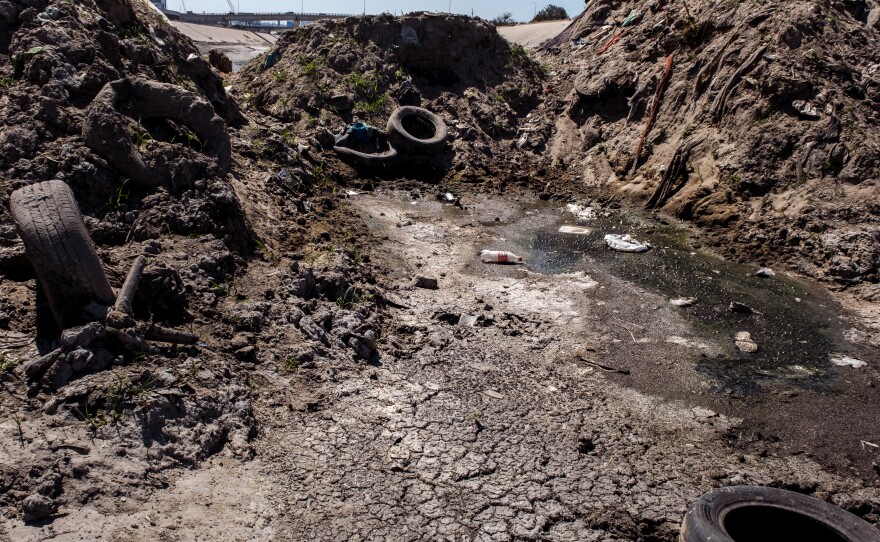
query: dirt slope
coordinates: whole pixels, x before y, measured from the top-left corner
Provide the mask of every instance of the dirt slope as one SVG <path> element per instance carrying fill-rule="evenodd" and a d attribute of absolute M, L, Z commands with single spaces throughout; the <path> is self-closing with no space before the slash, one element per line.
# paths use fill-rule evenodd
<path fill-rule="evenodd" d="M 559 94 L 542 105 L 543 122 L 556 132 L 546 142 L 550 154 L 583 178 L 583 187 L 620 194 L 647 205 L 665 177 L 670 189 L 657 209 L 694 222 L 710 235 L 711 245 L 734 258 L 756 262 L 782 262 L 805 274 L 841 285 L 856 285 L 866 300 L 876 300 L 880 251 L 877 202 L 880 149 L 876 128 L 880 111 L 880 38 L 874 17 L 868 26 L 866 2 L 814 1 L 768 2 L 659 2 L 598 0 L 590 3 L 582 15 L 552 44 L 545 60 L 553 62 Z M 656 116 L 635 166 L 637 145 L 648 127 L 668 57 L 671 63 L 670 75 L 657 104 Z M 672 163 L 675 153 L 690 147 L 679 170 Z M 632 23 L 622 26 L 633 13 Z"/>

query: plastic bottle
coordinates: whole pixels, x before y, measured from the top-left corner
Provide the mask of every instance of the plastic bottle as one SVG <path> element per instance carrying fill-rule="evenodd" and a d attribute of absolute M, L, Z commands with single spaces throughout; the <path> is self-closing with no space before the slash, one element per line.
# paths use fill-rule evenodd
<path fill-rule="evenodd" d="M 482 250 L 480 256 L 482 262 L 489 263 L 523 263 L 523 258 L 507 251 L 500 251 Z"/>

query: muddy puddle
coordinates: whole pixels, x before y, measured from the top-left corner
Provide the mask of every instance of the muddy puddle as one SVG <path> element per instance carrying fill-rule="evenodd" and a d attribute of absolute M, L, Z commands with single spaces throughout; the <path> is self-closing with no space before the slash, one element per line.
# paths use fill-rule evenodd
<path fill-rule="evenodd" d="M 616 213 L 578 221 L 573 214 L 557 206 L 542 203 L 525 207 L 506 220 L 488 221 L 481 224 L 507 240 L 509 248 L 525 257 L 530 270 L 544 274 L 556 274 L 583 271 L 598 279 L 605 275 L 613 275 L 669 300 L 692 297 L 698 299 L 692 306 L 669 307 L 681 313 L 701 338 L 726 347 L 722 355 L 710 356 L 695 354 L 696 371 L 712 378 L 715 391 L 731 390 L 741 394 L 755 393 L 768 381 L 783 381 L 808 388 L 823 387 L 829 383 L 830 355 L 838 352 L 859 356 L 843 337 L 845 326 L 840 317 L 841 309 L 823 290 L 781 274 L 766 278 L 755 276 L 758 266 L 746 266 L 724 260 L 709 252 L 692 248 L 688 231 L 680 226 L 649 218 Z M 628 234 L 652 247 L 645 253 L 623 253 L 610 250 L 603 239 L 606 234 Z M 754 353 L 741 352 L 734 344 L 735 334 L 746 330 L 760 349 Z M 561 226 L 579 226 L 592 230 L 587 234 L 559 233 Z M 753 308 L 753 314 L 736 313 L 730 310 L 731 301 Z"/>

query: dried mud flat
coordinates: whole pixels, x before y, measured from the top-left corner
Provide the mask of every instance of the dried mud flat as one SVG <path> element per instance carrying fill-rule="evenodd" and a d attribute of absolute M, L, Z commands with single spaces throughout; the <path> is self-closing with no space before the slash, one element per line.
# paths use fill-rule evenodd
<path fill-rule="evenodd" d="M 697 366 L 720 359 L 735 364 L 733 337 L 708 331 L 640 277 L 615 271 L 601 262 L 549 273 L 537 258 L 520 267 L 482 264 L 477 253 L 483 248 L 529 250 L 535 233 L 554 225 L 569 201 L 594 207 L 607 221 L 659 231 L 672 220 L 633 209 L 662 179 L 642 173 L 627 181 L 624 149 L 633 143 L 614 104 L 586 105 L 568 76 L 593 69 L 577 61 L 574 41 L 535 61 L 483 21 L 430 14 L 323 22 L 282 36 L 271 51 L 224 81 L 183 37 L 141 2 L 53 5 L 0 1 L 1 108 L 0 327 L 2 398 L 0 425 L 0 537 L 29 540 L 676 540 L 685 506 L 710 488 L 740 484 L 766 485 L 810 493 L 880 525 L 877 455 L 878 370 L 875 337 L 876 252 L 867 243 L 874 214 L 868 203 L 828 221 L 835 231 L 865 227 L 825 252 L 815 249 L 822 213 L 804 222 L 758 221 L 773 236 L 787 226 L 799 233 L 780 255 L 763 249 L 750 260 L 733 234 L 751 229 L 736 221 L 747 204 L 740 192 L 717 188 L 730 180 L 707 165 L 704 178 L 675 193 L 661 212 L 694 222 L 692 249 L 729 249 L 756 268 L 765 259 L 848 291 L 827 303 L 847 346 L 869 362 L 865 368 L 810 366 L 809 379 L 768 379 L 756 390 L 732 391 Z M 119 288 L 134 257 L 149 258 L 132 312 L 136 320 L 195 332 L 202 342 L 136 354 L 107 339 L 66 355 L 47 374 L 28 379 L 21 365 L 52 348 L 59 333 L 7 210 L 11 191 L 47 179 L 62 179 L 74 192 L 112 287 Z M 438 113 L 449 127 L 450 144 L 432 160 L 372 172 L 352 169 L 333 154 L 333 136 L 356 118 L 379 125 L 403 104 L 418 104 Z M 222 118 L 232 151 L 228 174 L 199 139 L 176 123 L 118 115 L 95 99 L 109 81 L 135 77 L 187 90 L 203 110 Z M 168 176 L 127 181 L 119 172 L 130 166 L 85 136 L 80 126 L 96 118 L 127 131 L 146 166 Z M 844 174 L 845 193 L 871 194 L 875 181 L 861 178 L 873 153 L 869 145 L 828 169 L 806 160 L 813 184 Z M 599 2 L 571 27 L 600 42 L 604 24 L 635 7 L 661 17 L 641 2 Z M 697 11 L 709 36 L 752 36 L 749 28 L 727 26 L 729 6 Z M 851 113 L 873 123 L 873 78 Z M 686 48 L 675 20 L 655 44 L 661 50 Z M 665 164 L 675 144 L 652 138 L 644 152 Z M 439 280 L 437 290 L 411 286 L 418 274 Z M 659 270 L 659 250 L 631 260 Z M 744 172 L 744 186 L 753 188 L 759 160 Z M 739 99 L 728 118 L 747 114 L 746 99 Z M 443 202 L 445 191 L 454 191 L 464 207 Z M 824 138 L 811 147 L 831 152 L 836 146 Z M 703 134 L 728 137 L 726 124 Z M 639 40 L 656 37 L 643 26 Z M 739 65 L 731 55 L 722 72 Z"/>

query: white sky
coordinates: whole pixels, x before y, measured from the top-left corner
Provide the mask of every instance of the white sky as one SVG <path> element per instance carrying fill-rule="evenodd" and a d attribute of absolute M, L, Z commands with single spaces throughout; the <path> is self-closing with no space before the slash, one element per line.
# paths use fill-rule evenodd
<path fill-rule="evenodd" d="M 551 3 L 564 8 L 570 17 L 575 17 L 581 12 L 585 4 L 583 0 L 542 0 L 534 2 L 530 0 L 483 0 L 477 1 L 451 0 L 231 0 L 238 10 L 245 12 L 298 12 L 302 10 L 308 13 L 328 13 L 361 14 L 365 9 L 368 14 L 387 12 L 398 14 L 402 11 L 406 13 L 414 11 L 438 11 L 465 14 L 472 14 L 489 20 L 505 12 L 511 12 L 514 19 L 518 21 L 530 21 L 535 12 Z M 183 0 L 187 10 L 195 12 L 227 13 L 229 9 L 226 0 Z M 181 0 L 166 0 L 168 9 L 181 10 Z"/>

